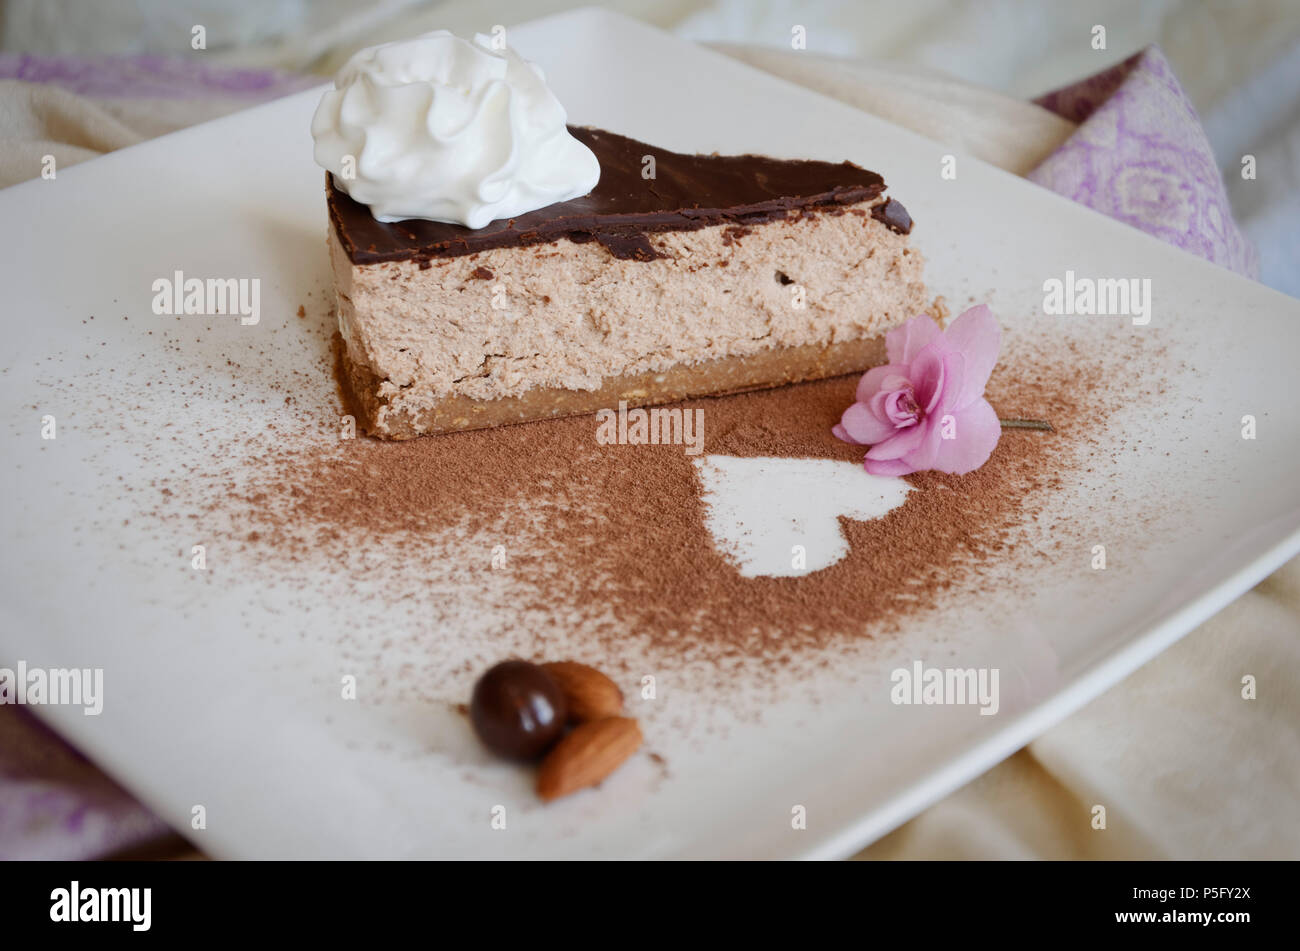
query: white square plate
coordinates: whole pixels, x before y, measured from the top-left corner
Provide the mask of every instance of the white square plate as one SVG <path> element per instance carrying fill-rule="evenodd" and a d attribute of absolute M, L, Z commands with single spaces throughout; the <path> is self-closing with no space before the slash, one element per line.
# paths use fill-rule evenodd
<path fill-rule="evenodd" d="M 656 702 L 632 702 L 667 770 L 640 756 L 599 789 L 544 808 L 533 802 L 526 772 L 491 760 L 449 706 L 465 698 L 471 674 L 429 679 L 427 690 L 395 689 L 412 671 L 475 669 L 495 653 L 508 604 L 430 566 L 419 597 L 465 597 L 456 627 L 423 632 L 441 651 L 430 655 L 410 633 L 419 616 L 408 600 L 331 598 L 330 573 L 307 568 L 295 587 L 248 566 L 230 568 L 220 524 L 196 539 L 192 522 L 157 498 L 158 482 L 211 461 L 211 441 L 225 439 L 251 456 L 281 451 L 294 430 L 319 441 L 338 412 L 320 340 L 294 312 L 328 288 L 322 173 L 312 162 L 309 120 L 320 93 L 305 93 L 144 144 L 0 193 L 3 346 L 0 401 L 5 411 L 1 665 L 105 668 L 105 713 L 91 718 L 68 706 L 36 710 L 182 832 L 202 804 L 208 828 L 187 834 L 212 856 L 464 856 L 831 857 L 848 855 L 995 763 L 1139 666 L 1300 550 L 1300 420 L 1295 411 L 1300 305 L 1019 179 L 961 156 L 957 181 L 939 179 L 942 148 L 909 132 L 628 20 L 588 9 L 510 29 L 511 44 L 542 66 L 571 118 L 682 151 L 747 152 L 854 161 L 879 171 L 916 218 L 930 286 L 951 301 L 988 300 L 1010 333 L 1063 333 L 1097 346 L 1139 331 L 1165 349 L 1168 376 L 1157 406 L 1135 405 L 1111 422 L 1144 449 L 1077 474 L 1059 491 L 1062 514 L 1087 511 L 1116 532 L 1059 528 L 1060 559 L 1012 599 L 991 579 L 978 613 L 949 604 L 883 647 L 869 666 L 831 668 L 811 691 L 771 697 L 760 719 L 732 716 L 704 691 L 666 681 Z M 1003 670 L 1001 712 L 985 718 L 968 708 L 902 708 L 888 703 L 888 670 L 930 655 L 941 637 L 946 656 Z M 1156 312 L 1150 326 L 1041 315 L 1043 280 L 1065 273 L 1151 278 Z M 151 282 L 174 272 L 261 278 L 261 323 L 153 316 Z M 1117 567 L 1102 573 L 1063 564 L 1107 540 Z M 296 373 L 302 392 L 292 408 L 260 380 Z M 364 666 L 361 702 L 339 702 L 339 675 Z M 190 545 L 208 543 L 209 572 L 190 570 Z M 1260 438 L 1242 441 L 1240 418 L 1256 415 Z M 490 828 L 491 808 L 507 805 L 507 831 Z M 807 830 L 791 829 L 792 804 L 807 808 Z M 57 417 L 58 439 L 41 440 L 41 418 Z M 245 402 L 232 414 L 232 386 Z"/>

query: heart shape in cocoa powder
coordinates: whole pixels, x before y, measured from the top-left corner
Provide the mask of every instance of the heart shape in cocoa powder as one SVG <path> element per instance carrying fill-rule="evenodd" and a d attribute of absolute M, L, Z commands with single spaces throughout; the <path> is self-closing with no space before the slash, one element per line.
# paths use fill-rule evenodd
<path fill-rule="evenodd" d="M 840 526 L 840 517 L 864 520 L 879 518 L 903 503 L 912 486 L 900 478 L 868 475 L 860 463 L 836 460 L 710 455 L 694 460 L 706 509 L 706 524 L 718 549 L 735 562 L 742 577 L 799 577 L 835 564 L 848 554 L 849 547 Z M 797 546 L 803 546 L 803 563 Z"/>

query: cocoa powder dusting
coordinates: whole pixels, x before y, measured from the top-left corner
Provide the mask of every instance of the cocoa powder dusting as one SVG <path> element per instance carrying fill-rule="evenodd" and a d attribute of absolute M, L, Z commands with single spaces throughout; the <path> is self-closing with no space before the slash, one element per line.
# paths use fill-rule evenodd
<path fill-rule="evenodd" d="M 1050 499 L 1096 438 L 1097 425 L 1111 409 L 1098 394 L 1100 358 L 1059 340 L 1052 352 L 1039 345 L 1008 346 L 987 394 L 1000 416 L 1048 419 L 1057 432 L 1005 431 L 991 460 L 978 471 L 961 477 L 930 473 L 908 477 L 915 489 L 901 506 L 876 521 L 841 520 L 850 554 L 830 567 L 796 578 L 745 578 L 715 544 L 706 526 L 694 462 L 679 446 L 599 445 L 593 416 L 388 443 L 362 437 L 330 446 L 296 449 L 263 460 L 250 482 L 220 502 L 248 540 L 285 563 L 345 562 L 359 550 L 395 551 L 439 569 L 437 539 L 458 538 L 482 554 L 482 572 L 498 543 L 519 594 L 513 609 L 520 625 L 569 628 L 609 655 L 634 650 L 660 658 L 716 664 L 747 659 L 780 666 L 801 651 L 884 635 L 941 597 L 978 587 L 982 564 L 1008 558 L 1018 527 L 1051 515 Z M 836 441 L 829 429 L 853 398 L 856 376 L 683 404 L 704 411 L 705 454 L 861 460 L 864 449 Z M 389 599 L 419 597 L 419 591 L 389 591 Z"/>

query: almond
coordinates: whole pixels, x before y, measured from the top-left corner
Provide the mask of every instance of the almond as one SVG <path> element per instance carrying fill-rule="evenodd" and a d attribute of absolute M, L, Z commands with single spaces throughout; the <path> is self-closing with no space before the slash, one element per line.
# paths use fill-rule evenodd
<path fill-rule="evenodd" d="M 621 690 L 609 677 L 592 667 L 571 661 L 542 664 L 543 670 L 547 672 L 560 688 L 566 699 L 568 714 L 572 721 L 581 722 L 619 716 L 623 708 L 623 698 Z"/>
<path fill-rule="evenodd" d="M 537 794 L 543 801 L 550 801 L 601 782 L 634 753 L 642 743 L 642 734 L 635 718 L 612 717 L 582 723 L 559 742 L 541 762 L 537 784 Z"/>

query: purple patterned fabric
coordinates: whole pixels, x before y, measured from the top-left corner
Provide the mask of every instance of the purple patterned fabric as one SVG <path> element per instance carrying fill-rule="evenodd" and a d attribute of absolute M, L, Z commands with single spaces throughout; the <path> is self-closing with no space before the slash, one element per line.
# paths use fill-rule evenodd
<path fill-rule="evenodd" d="M 1080 125 L 1076 133 L 1029 175 L 1028 179 L 1210 261 L 1251 278 L 1259 278 L 1258 252 L 1237 228 L 1212 150 L 1198 117 L 1163 54 L 1152 46 L 1102 73 L 1039 98 L 1038 104 Z"/>
<path fill-rule="evenodd" d="M 1075 134 L 1028 177 L 1035 182 L 1237 272 L 1253 277 L 1259 272 L 1255 252 L 1236 227 L 1208 141 L 1191 106 L 1162 54 L 1152 47 L 1105 72 L 1040 98 L 1039 104 L 1081 124 Z M 91 858 L 142 845 L 166 832 L 166 826 L 71 748 L 22 711 L 0 705 L 0 858 Z M 321 80 L 268 71 L 209 68 L 194 61 L 146 57 L 106 60 L 0 55 L 0 78 L 55 83 L 77 93 L 97 97 L 245 97 L 252 103 L 318 85 Z"/>
<path fill-rule="evenodd" d="M 0 706 L 0 860 L 31 859 L 85 859 L 135 847 L 168 833 L 168 827 L 77 752 L 19 707 Z"/>
<path fill-rule="evenodd" d="M 150 55 L 88 58 L 18 54 L 0 54 L 0 78 L 56 85 L 71 92 L 93 98 L 149 98 L 172 99 L 213 98 L 247 99 L 252 104 L 322 84 L 321 78 L 265 69 L 250 69 L 210 66 L 197 60 Z"/>

